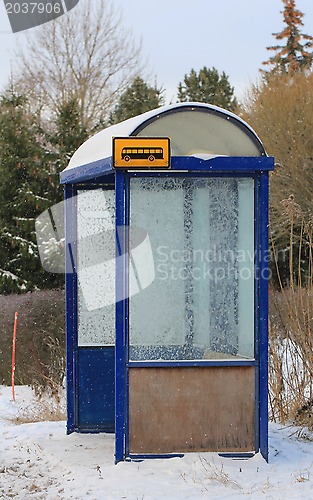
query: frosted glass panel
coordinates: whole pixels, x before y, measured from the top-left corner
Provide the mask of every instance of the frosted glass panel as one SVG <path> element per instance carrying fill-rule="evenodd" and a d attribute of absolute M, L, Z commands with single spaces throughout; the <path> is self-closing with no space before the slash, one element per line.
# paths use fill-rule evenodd
<path fill-rule="evenodd" d="M 131 344 L 138 347 L 138 352 L 141 346 L 144 353 L 146 348 L 156 346 L 165 346 L 170 350 L 172 346 L 183 345 L 185 337 L 185 320 L 184 316 L 185 300 L 185 292 L 179 280 L 169 279 L 162 274 L 162 266 L 155 272 L 159 273 L 150 286 L 136 295 L 133 294 L 132 286 L 130 286 L 130 306 L 131 314 L 130 328 Z M 181 181 L 173 179 L 161 179 L 157 182 L 153 179 L 131 180 L 131 216 L 130 225 L 147 229 L 153 254 L 155 264 L 162 262 L 162 248 L 169 252 L 184 246 L 184 236 L 183 213 L 184 194 Z M 133 267 L 130 266 L 130 285 L 135 281 L 133 274 Z M 172 207 L 171 217 L 163 204 Z M 175 227 L 175 241 L 172 234 L 173 227 Z"/>
<path fill-rule="evenodd" d="M 94 189 L 96 190 L 80 191 L 77 197 L 77 264 L 78 290 L 78 346 L 99 346 L 115 344 L 115 194 L 114 190 Z"/>
<path fill-rule="evenodd" d="M 253 179 L 242 179 L 238 185 L 239 190 L 238 194 L 240 218 L 239 216 L 238 239 L 238 271 L 240 278 L 238 284 L 238 309 L 239 339 L 238 350 L 244 357 L 251 357 L 254 350 L 254 341 L 253 337 L 250 333 L 249 327 L 254 324 L 254 249 L 253 237 L 254 219 L 254 202 Z"/>
<path fill-rule="evenodd" d="M 217 178 L 213 179 L 203 178 L 182 179 L 149 177 L 131 179 L 130 216 L 131 225 L 142 227 L 148 231 L 155 263 L 155 278 L 151 285 L 134 296 L 130 293 L 129 307 L 130 317 L 130 359 L 225 359 L 254 357 L 254 183 L 252 179 Z"/>
<path fill-rule="evenodd" d="M 193 245 L 196 250 L 206 250 L 201 262 L 196 262 L 198 269 L 202 269 L 202 279 L 194 280 L 193 284 L 196 309 L 195 318 L 194 339 L 196 344 L 205 348 L 204 357 L 212 357 L 215 352 L 233 355 L 238 354 L 238 277 L 235 253 L 237 248 L 238 234 L 238 188 L 236 179 L 214 179 L 194 191 L 194 208 Z"/>
<path fill-rule="evenodd" d="M 260 156 L 262 147 L 256 140 L 254 134 L 249 133 L 248 129 L 244 126 L 240 127 L 238 120 L 231 120 L 221 113 L 204 112 L 193 109 L 184 111 L 174 112 L 166 114 L 161 114 L 159 118 L 145 125 L 140 132 L 135 134 L 139 136 L 165 136 L 171 138 L 171 155 L 186 156 L 201 154 L 217 154 L 231 156 Z"/>

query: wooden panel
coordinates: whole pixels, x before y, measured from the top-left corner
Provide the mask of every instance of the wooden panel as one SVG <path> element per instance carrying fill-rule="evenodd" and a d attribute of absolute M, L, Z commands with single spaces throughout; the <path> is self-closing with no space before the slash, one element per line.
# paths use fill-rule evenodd
<path fill-rule="evenodd" d="M 130 368 L 129 373 L 129 433 L 130 453 L 151 453 L 155 454 L 177 452 L 197 451 L 246 452 L 255 450 L 255 367 L 189 367 L 163 368 Z"/>

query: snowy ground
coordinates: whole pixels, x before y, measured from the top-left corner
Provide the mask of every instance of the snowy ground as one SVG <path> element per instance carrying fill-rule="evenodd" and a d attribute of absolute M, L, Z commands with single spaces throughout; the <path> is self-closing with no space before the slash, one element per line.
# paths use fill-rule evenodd
<path fill-rule="evenodd" d="M 164 460 L 147 460 L 140 462 L 125 462 L 114 466 L 114 435 L 65 435 L 65 421 L 26 423 L 19 423 L 33 417 L 44 410 L 35 402 L 30 388 L 21 386 L 16 387 L 16 403 L 12 401 L 11 388 L 0 386 L 0 498 L 67 499 L 146 499 L 197 499 L 202 498 L 219 499 L 292 499 L 297 498 L 309 500 L 313 498 L 313 437 L 308 433 L 299 439 L 299 429 L 292 427 L 282 428 L 277 425 L 270 425 L 270 460 L 269 465 L 258 455 L 248 460 L 235 460 L 223 458 L 214 453 L 189 454 L 184 457 Z"/>

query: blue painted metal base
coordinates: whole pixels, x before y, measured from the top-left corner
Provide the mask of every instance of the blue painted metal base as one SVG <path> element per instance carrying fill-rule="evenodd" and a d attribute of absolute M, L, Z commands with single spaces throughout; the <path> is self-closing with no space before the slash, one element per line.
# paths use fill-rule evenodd
<path fill-rule="evenodd" d="M 155 458 L 162 459 L 180 458 L 184 458 L 184 454 L 174 453 L 176 454 L 144 454 L 134 455 L 130 454 L 126 459 L 126 461 L 142 461 L 145 459 L 150 459 L 148 458 L 155 459 Z"/>
<path fill-rule="evenodd" d="M 114 432 L 115 422 L 115 347 L 104 347 L 87 348 L 80 347 L 78 350 L 78 404 L 77 412 L 78 416 L 75 430 L 82 432 Z"/>
<path fill-rule="evenodd" d="M 219 456 L 224 458 L 228 458 L 240 460 L 244 460 L 249 459 L 254 457 L 256 453 L 254 452 L 250 452 L 234 453 L 229 452 L 231 453 L 224 452 L 226 453 L 218 453 Z"/>

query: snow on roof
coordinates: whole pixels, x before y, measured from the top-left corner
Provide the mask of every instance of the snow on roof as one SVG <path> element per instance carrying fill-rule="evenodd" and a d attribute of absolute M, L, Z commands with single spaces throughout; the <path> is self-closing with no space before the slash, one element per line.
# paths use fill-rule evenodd
<path fill-rule="evenodd" d="M 69 170 L 78 167 L 87 165 L 112 156 L 112 137 L 127 137 L 132 135 L 139 127 L 144 128 L 146 122 L 150 122 L 152 118 L 156 120 L 164 115 L 168 114 L 172 111 L 182 111 L 186 109 L 194 108 L 202 111 L 206 108 L 209 112 L 218 114 L 237 122 L 250 136 L 254 136 L 255 141 L 260 143 L 262 148 L 261 142 L 251 127 L 238 116 L 230 112 L 219 107 L 203 103 L 189 102 L 191 103 L 180 103 L 172 105 L 163 106 L 109 127 L 97 133 L 82 144 L 74 154 L 65 170 Z"/>

